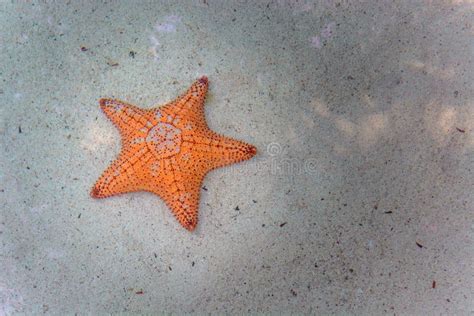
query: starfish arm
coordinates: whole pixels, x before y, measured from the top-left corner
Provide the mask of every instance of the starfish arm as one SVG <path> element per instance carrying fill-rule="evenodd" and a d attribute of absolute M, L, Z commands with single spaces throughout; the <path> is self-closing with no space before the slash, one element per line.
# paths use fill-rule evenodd
<path fill-rule="evenodd" d="M 183 139 L 184 144 L 188 146 L 188 150 L 192 152 L 195 160 L 197 157 L 206 164 L 208 171 L 221 167 L 246 160 L 250 159 L 256 154 L 257 150 L 255 146 L 227 137 L 223 136 L 211 131 L 207 131 L 204 135 L 200 136 L 188 137 L 184 136 Z"/>
<path fill-rule="evenodd" d="M 123 193 L 139 191 L 146 189 L 145 185 L 146 181 L 150 178 L 149 169 L 147 165 L 153 159 L 153 155 L 146 147 L 142 146 L 140 149 L 136 148 L 133 150 L 123 150 L 117 159 L 108 167 L 97 181 L 93 187 L 90 194 L 95 198 L 103 198 Z"/>
<path fill-rule="evenodd" d="M 171 210 L 176 218 L 183 227 L 191 231 L 196 227 L 198 220 L 198 213 L 200 194 L 200 190 L 204 176 L 202 172 L 189 168 L 186 164 L 178 163 L 177 157 L 172 157 L 174 158 L 162 160 L 156 169 L 159 170 L 159 174 L 154 181 L 148 183 L 146 190 L 154 193 L 160 196 Z"/>
<path fill-rule="evenodd" d="M 175 100 L 159 108 L 155 108 L 155 111 L 161 113 L 161 115 L 165 114 L 176 126 L 185 130 L 196 129 L 204 130 L 208 129 L 205 119 L 204 108 L 204 104 L 208 88 L 208 78 L 204 76 L 194 82 L 189 89 Z"/>
<path fill-rule="evenodd" d="M 149 123 L 149 117 L 152 115 L 149 110 L 145 110 L 116 99 L 100 99 L 100 107 L 106 115 L 113 123 L 118 128 L 123 139 L 128 139 L 130 135 L 134 134 Z"/>

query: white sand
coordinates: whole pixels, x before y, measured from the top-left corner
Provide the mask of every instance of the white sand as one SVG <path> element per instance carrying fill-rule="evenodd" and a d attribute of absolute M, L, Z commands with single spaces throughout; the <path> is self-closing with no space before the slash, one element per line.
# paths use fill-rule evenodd
<path fill-rule="evenodd" d="M 145 3 L 111 1 L 106 5 L 83 1 L 39 1 L 4 1 L 0 6 L 0 109 L 1 172 L 0 195 L 0 313 L 52 314 L 122 312 L 282 312 L 379 314 L 467 314 L 473 311 L 473 249 L 474 171 L 473 6 L 471 1 L 370 1 L 360 5 L 353 1 L 291 2 L 209 1 Z M 102 200 L 89 198 L 89 189 L 121 148 L 118 132 L 101 112 L 97 103 L 100 97 L 117 97 L 142 107 L 150 107 L 173 99 L 201 75 L 208 75 L 211 85 L 205 113 L 212 130 L 252 143 L 260 149 L 256 159 L 208 174 L 202 193 L 198 228 L 192 234 L 182 228 L 157 196 L 140 192 Z"/>

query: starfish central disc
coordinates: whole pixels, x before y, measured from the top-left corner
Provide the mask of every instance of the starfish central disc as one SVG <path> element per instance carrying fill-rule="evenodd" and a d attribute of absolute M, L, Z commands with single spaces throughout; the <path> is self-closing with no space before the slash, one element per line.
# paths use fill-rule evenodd
<path fill-rule="evenodd" d="M 181 134 L 181 130 L 173 125 L 166 123 L 157 123 L 149 132 L 146 138 L 146 143 L 149 148 L 157 157 L 161 158 L 167 158 L 175 155 L 179 153 L 180 151 L 182 141 Z"/>

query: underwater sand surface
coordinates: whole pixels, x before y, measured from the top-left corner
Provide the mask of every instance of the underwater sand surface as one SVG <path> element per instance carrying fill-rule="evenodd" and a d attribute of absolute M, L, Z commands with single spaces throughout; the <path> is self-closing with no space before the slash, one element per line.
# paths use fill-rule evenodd
<path fill-rule="evenodd" d="M 113 2 L 100 4 L 93 1 L 52 2 L 4 1 L 0 6 L 0 118 L 0 314 L 140 312 L 266 312 L 384 314 L 467 314 L 474 311 L 473 282 L 474 140 L 473 1 L 258 1 L 209 1 Z M 211 84 L 204 112 L 211 130 L 255 145 L 259 151 L 254 159 L 209 173 L 201 191 L 199 224 L 192 234 L 181 227 L 160 198 L 144 191 L 98 200 L 89 196 L 92 185 L 121 149 L 119 133 L 99 109 L 99 98 L 118 98 L 146 109 L 167 102 L 186 90 L 194 80 L 206 74 Z"/>

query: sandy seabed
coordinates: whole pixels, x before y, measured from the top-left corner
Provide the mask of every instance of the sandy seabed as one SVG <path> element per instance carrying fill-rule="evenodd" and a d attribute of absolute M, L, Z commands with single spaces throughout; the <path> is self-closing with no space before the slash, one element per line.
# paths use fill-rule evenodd
<path fill-rule="evenodd" d="M 0 208 L 0 314 L 35 314 L 185 312 L 248 313 L 254 312 L 421 315 L 426 314 L 464 315 L 474 312 L 473 281 L 474 140 L 473 1 L 207 1 L 188 2 L 80 1 L 4 1 L 0 6 L 0 116 Z M 97 201 L 88 195 L 95 180 L 120 151 L 120 140 L 118 132 L 100 111 L 98 100 L 104 97 L 119 98 L 146 109 L 177 97 L 199 76 L 208 75 L 210 86 L 205 112 L 210 127 L 217 132 L 257 145 L 258 154 L 254 159 L 209 173 L 201 192 L 199 225 L 192 234 L 181 227 L 159 197 L 143 191 Z"/>

